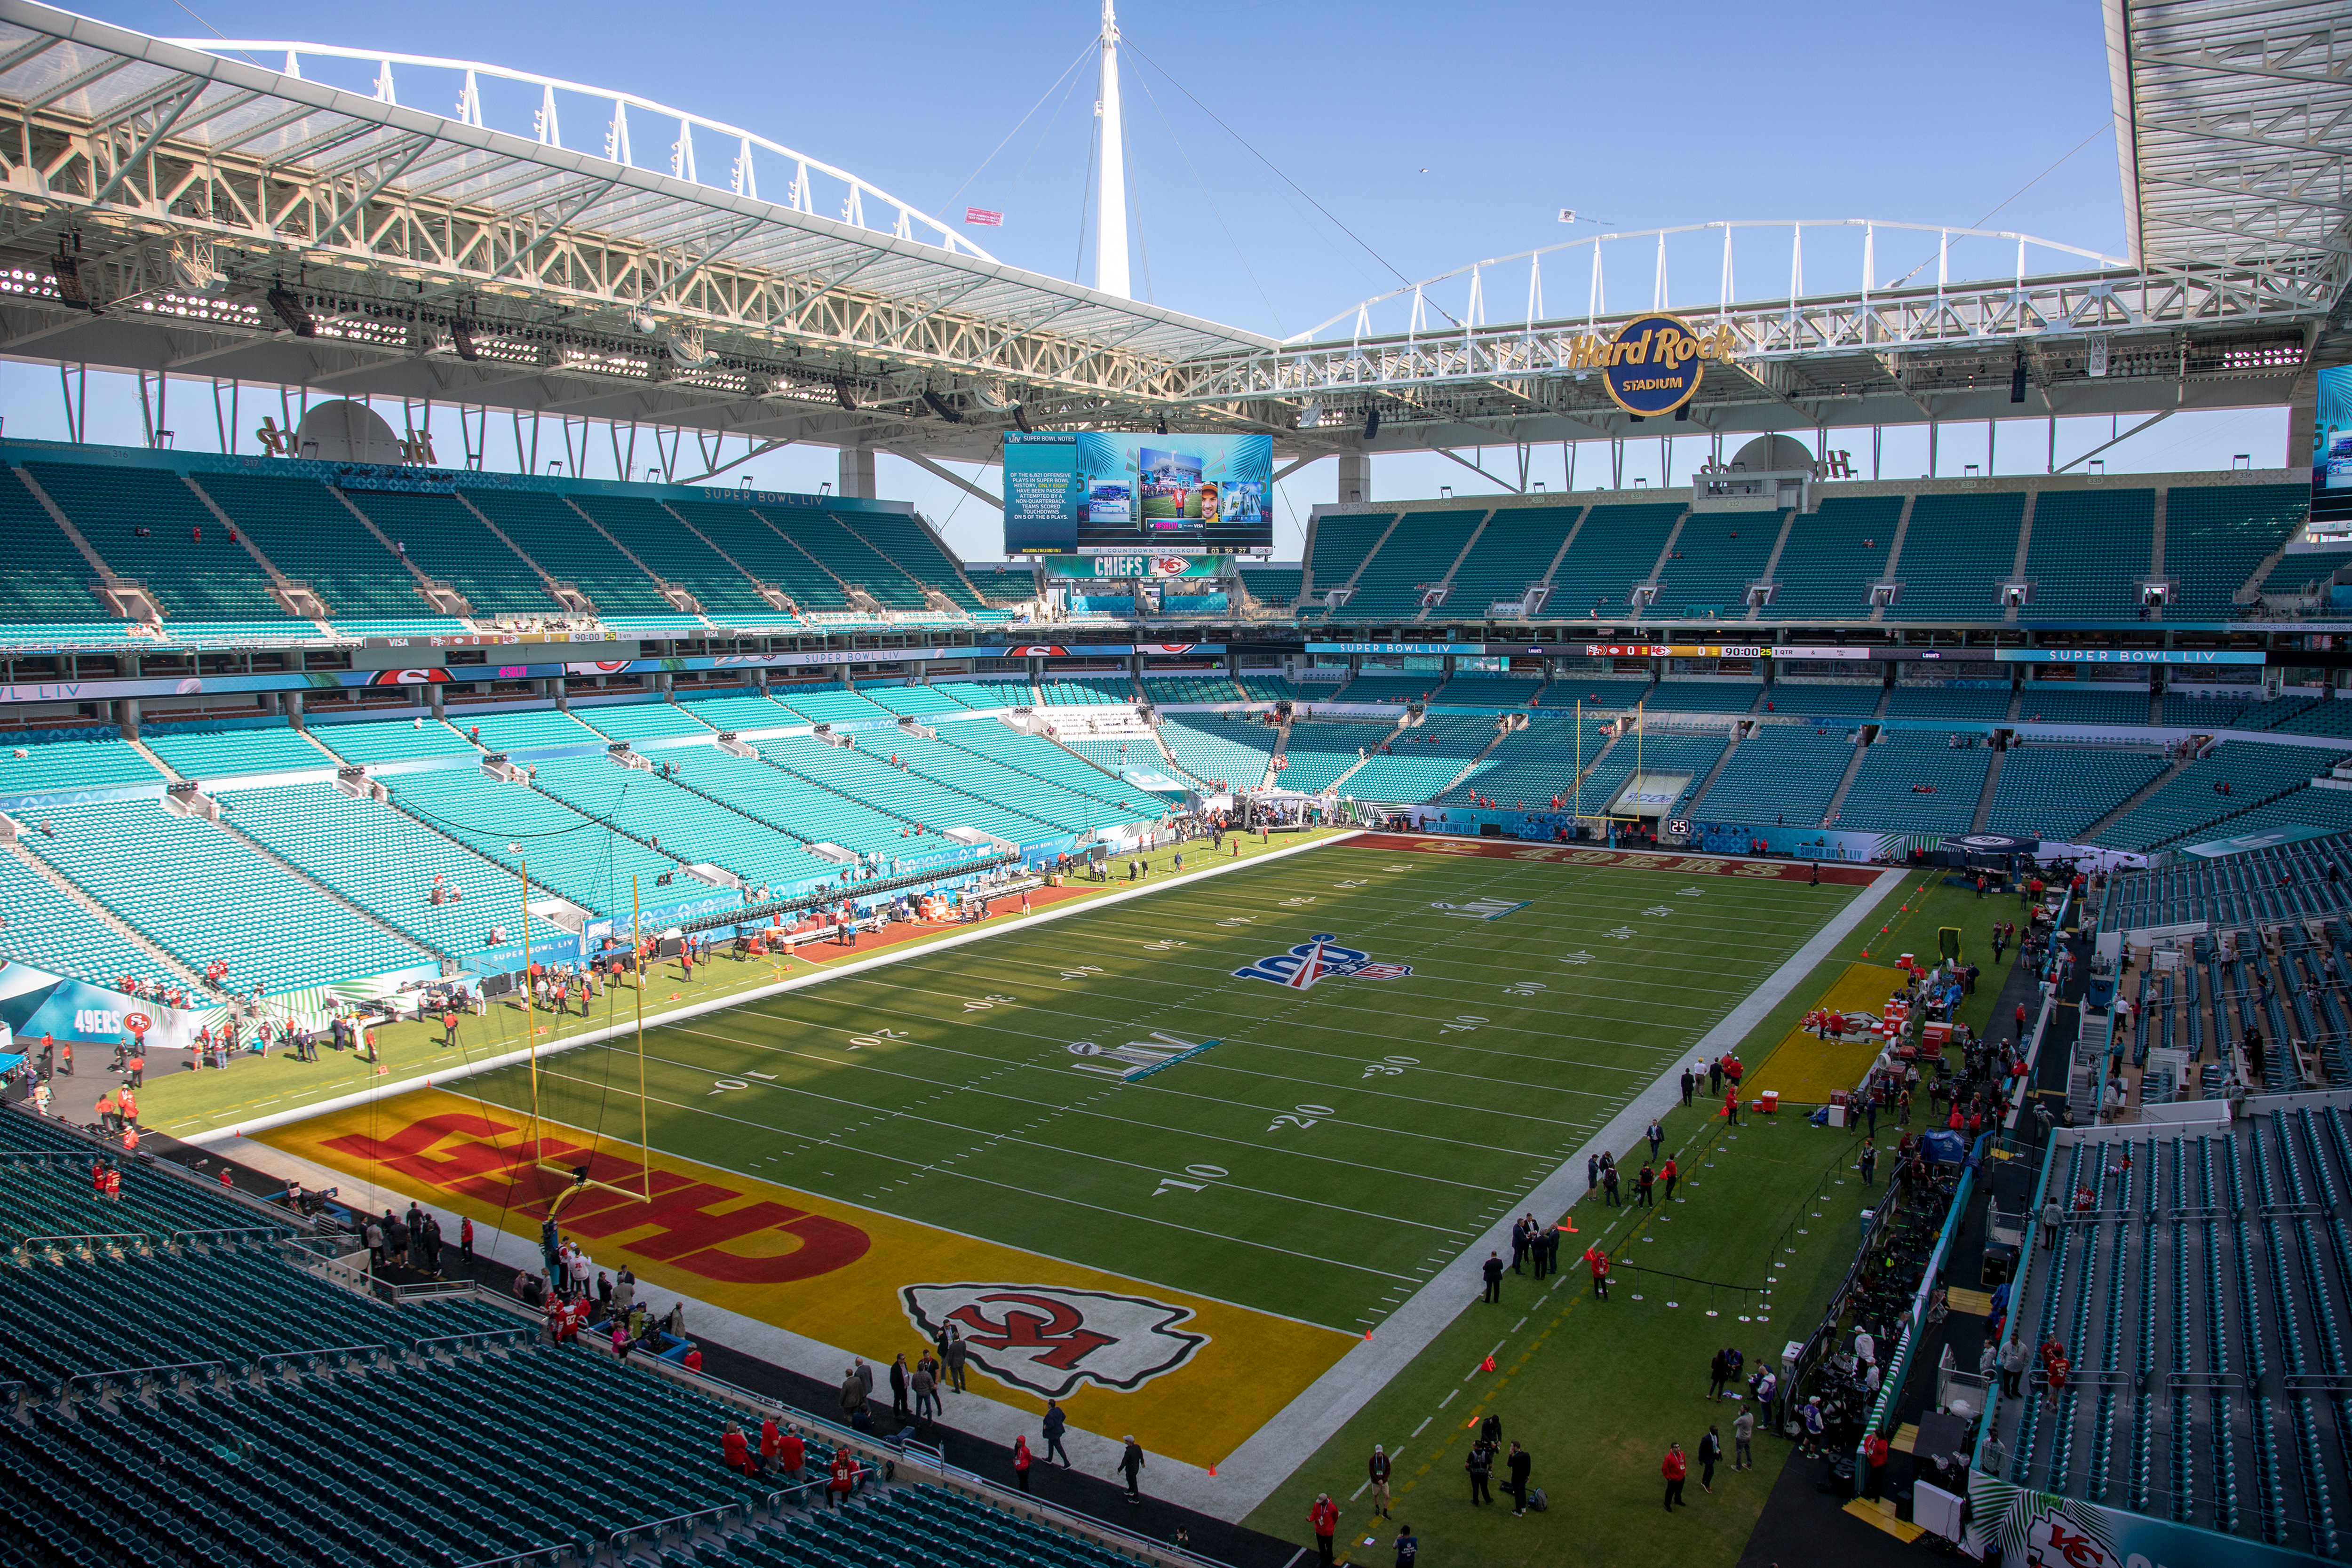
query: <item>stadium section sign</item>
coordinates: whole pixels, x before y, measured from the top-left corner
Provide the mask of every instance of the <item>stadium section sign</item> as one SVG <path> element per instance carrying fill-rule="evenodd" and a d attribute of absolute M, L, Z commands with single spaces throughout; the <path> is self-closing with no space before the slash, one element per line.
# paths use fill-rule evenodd
<path fill-rule="evenodd" d="M 1190 556 L 1179 554 L 1121 554 L 1103 553 L 1082 557 L 1046 557 L 1041 563 L 1048 576 L 1082 579 L 1118 579 L 1139 578 L 1162 579 L 1214 577 L 1221 574 L 1227 558 L 1220 556 Z"/>

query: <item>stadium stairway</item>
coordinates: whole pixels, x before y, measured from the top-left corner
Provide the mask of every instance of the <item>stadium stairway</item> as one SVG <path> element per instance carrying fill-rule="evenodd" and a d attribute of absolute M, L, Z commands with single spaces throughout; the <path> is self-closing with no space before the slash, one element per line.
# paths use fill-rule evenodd
<path fill-rule="evenodd" d="M 1980 795 L 1969 824 L 1969 832 L 1980 833 L 1984 831 L 1990 817 L 1999 784 L 2008 754 L 2006 749 L 1995 749 L 1988 765 Z"/>
<path fill-rule="evenodd" d="M 1824 824 L 1833 824 L 1838 820 L 1843 805 L 1859 777 L 1869 751 L 1868 744 L 1857 743 L 1836 788 L 1824 809 L 1821 821 Z"/>

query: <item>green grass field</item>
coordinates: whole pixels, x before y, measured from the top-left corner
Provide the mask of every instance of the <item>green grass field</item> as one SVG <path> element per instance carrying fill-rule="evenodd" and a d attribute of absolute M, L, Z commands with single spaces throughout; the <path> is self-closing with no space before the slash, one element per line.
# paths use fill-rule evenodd
<path fill-rule="evenodd" d="M 1387 852 L 1341 846 L 1168 889 L 665 1027 L 646 1040 L 651 1143 L 657 1149 L 905 1217 L 1354 1333 L 1381 1321 L 1703 1035 L 1842 907 L 1855 889 Z M 636 1068 L 633 1042 L 571 1050 L 540 1064 L 542 1112 L 633 1142 Z M 1400 979 L 1338 978 L 1298 991 L 1231 972 L 1324 933 L 1379 962 L 1412 965 Z M 1120 1081 L 1118 1051 L 1161 1053 L 1211 1040 L 1215 1046 L 1140 1080 Z M 469 1080 L 467 1094 L 521 1109 L 528 1081 L 517 1069 Z"/>

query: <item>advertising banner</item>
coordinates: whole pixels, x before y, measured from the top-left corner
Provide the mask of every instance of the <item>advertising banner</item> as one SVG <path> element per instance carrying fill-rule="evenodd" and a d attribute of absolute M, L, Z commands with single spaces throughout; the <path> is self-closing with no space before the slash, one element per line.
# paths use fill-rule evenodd
<path fill-rule="evenodd" d="M 1135 552 L 1165 548 L 1223 554 L 1272 549 L 1272 437 L 1267 436 L 1052 432 L 1005 436 L 1004 552 L 1008 555 Z"/>
<path fill-rule="evenodd" d="M 2167 1568 L 2278 1568 L 2315 1561 L 2305 1552 L 2268 1546 L 2243 1535 L 2232 1536 L 2033 1489 L 1972 1468 L 1967 1487 L 1972 1512 L 1964 1552 L 1979 1560 L 1994 1550 L 2007 1568 L 2133 1568 L 2158 1564 Z"/>

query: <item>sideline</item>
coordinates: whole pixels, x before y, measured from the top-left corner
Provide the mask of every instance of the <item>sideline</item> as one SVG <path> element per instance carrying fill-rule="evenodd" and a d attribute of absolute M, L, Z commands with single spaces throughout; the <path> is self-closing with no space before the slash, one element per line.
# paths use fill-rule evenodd
<path fill-rule="evenodd" d="M 837 964 L 830 964 L 745 991 L 701 1000 L 645 1017 L 643 1026 L 649 1031 L 915 957 L 929 955 L 1033 924 L 1045 923 L 1151 894 L 1166 888 L 1226 874 L 1351 840 L 1365 830 L 1353 829 L 1264 852 L 1245 860 L 1234 858 L 1090 899 L 1072 899 L 1027 915 L 997 920 L 932 942 L 901 943 L 897 949 Z M 314 1103 L 174 1137 L 183 1143 L 205 1149 L 244 1135 L 517 1065 L 635 1033 L 639 1025 L 633 1018 L 534 1047 L 530 1045 L 492 1057 L 459 1062 Z"/>
<path fill-rule="evenodd" d="M 1509 1209 L 1487 1232 L 1475 1238 L 1381 1326 L 1231 1454 L 1218 1468 L 1228 1486 L 1205 1510 L 1232 1522 L 1244 1519 L 1311 1458 L 1483 1293 L 1481 1248 L 1507 1246 L 1510 1223 L 1520 1212 L 1563 1215 L 1585 1194 L 1583 1164 L 1589 1154 L 1628 1148 L 1649 1121 L 1681 1101 L 1679 1076 L 1687 1058 L 1718 1055 L 1731 1048 L 1785 1000 L 1821 962 L 1832 957 L 1884 899 L 1907 882 L 1906 871 L 1896 868 L 1882 874 L 1685 1053 L 1678 1053 L 1657 1079 Z"/>

